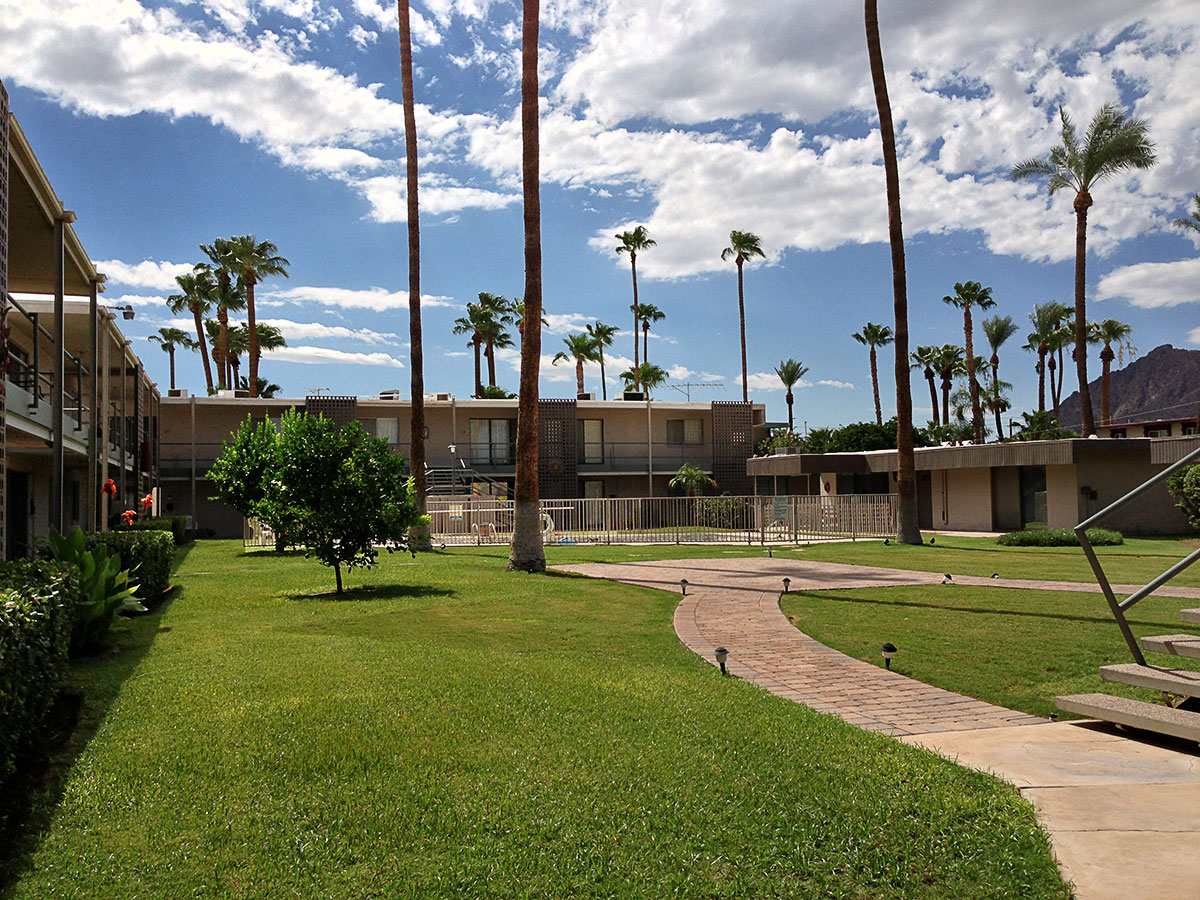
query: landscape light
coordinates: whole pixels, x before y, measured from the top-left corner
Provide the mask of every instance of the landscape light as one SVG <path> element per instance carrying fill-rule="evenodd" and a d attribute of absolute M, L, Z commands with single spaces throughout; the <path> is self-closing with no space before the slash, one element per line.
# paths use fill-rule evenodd
<path fill-rule="evenodd" d="M 723 647 L 717 647 L 714 652 L 714 656 L 721 669 L 722 675 L 727 675 L 726 664 L 726 660 L 728 656 L 728 650 Z"/>
<path fill-rule="evenodd" d="M 885 667 L 890 670 L 891 664 L 891 660 L 897 651 L 897 647 L 892 642 L 885 642 L 880 646 L 881 653 L 885 661 Z"/>
<path fill-rule="evenodd" d="M 952 584 L 953 582 L 952 575 L 949 573 L 945 573 L 944 575 L 942 584 Z"/>
<path fill-rule="evenodd" d="M 687 595 L 688 580 L 685 578 L 680 580 L 681 592 L 683 596 Z"/>
<path fill-rule="evenodd" d="M 766 550 L 768 554 L 769 558 L 773 558 L 773 551 L 772 553 L 773 548 L 771 546 L 767 546 Z"/>
<path fill-rule="evenodd" d="M 788 593 L 790 588 L 791 578 L 785 577 L 781 580 L 783 581 L 784 593 Z"/>

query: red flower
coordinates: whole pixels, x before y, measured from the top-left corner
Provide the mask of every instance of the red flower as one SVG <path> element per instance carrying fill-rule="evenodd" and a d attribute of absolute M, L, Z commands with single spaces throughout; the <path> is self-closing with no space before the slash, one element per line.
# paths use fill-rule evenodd
<path fill-rule="evenodd" d="M 149 510 L 153 507 L 154 499 L 152 493 L 146 495 L 142 500 L 142 505 L 144 510 Z"/>
<path fill-rule="evenodd" d="M 130 509 L 124 511 L 121 515 L 121 519 L 127 527 L 131 526 L 136 519 L 138 514 L 135 510 Z"/>
<path fill-rule="evenodd" d="M 111 497 L 115 496 L 117 492 L 117 485 L 113 479 L 109 478 L 101 488 L 100 492 L 103 494 L 107 494 Z"/>

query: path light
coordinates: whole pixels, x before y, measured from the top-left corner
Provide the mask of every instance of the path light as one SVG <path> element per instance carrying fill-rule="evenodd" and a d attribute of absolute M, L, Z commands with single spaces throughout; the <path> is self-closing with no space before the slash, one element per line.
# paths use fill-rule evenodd
<path fill-rule="evenodd" d="M 945 573 L 942 584 L 952 584 L 953 582 L 952 575 L 949 573 Z"/>
<path fill-rule="evenodd" d="M 446 549 L 446 545 L 444 541 L 439 544 L 439 549 L 444 551 Z"/>
<path fill-rule="evenodd" d="M 891 543 L 890 538 L 885 538 L 883 542 L 884 546 L 889 546 Z"/>
<path fill-rule="evenodd" d="M 1001 577 L 999 573 L 993 573 L 991 576 L 992 579 L 998 579 Z"/>
<path fill-rule="evenodd" d="M 936 544 L 936 538 L 932 535 L 929 540 L 930 545 Z"/>
<path fill-rule="evenodd" d="M 680 580 L 681 592 L 683 596 L 687 596 L 687 588 L 689 584 L 688 580 L 685 578 Z"/>
<path fill-rule="evenodd" d="M 768 554 L 769 558 L 773 558 L 773 549 L 771 546 L 767 546 L 766 550 Z"/>
<path fill-rule="evenodd" d="M 783 581 L 784 593 L 788 593 L 790 588 L 791 578 L 785 577 L 781 580 Z"/>
<path fill-rule="evenodd" d="M 728 655 L 728 650 L 723 647 L 717 647 L 714 652 L 714 656 L 721 669 L 722 675 L 727 675 L 726 662 Z"/>
<path fill-rule="evenodd" d="M 885 668 L 890 669 L 891 665 L 891 661 L 897 651 L 897 647 L 892 642 L 886 642 L 881 645 L 880 650 L 885 662 Z"/>

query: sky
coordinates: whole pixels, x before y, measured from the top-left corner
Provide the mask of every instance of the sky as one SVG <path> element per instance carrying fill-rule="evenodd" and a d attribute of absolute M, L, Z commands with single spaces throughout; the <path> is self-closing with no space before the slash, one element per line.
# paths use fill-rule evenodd
<path fill-rule="evenodd" d="M 736 272 L 721 256 L 731 229 L 759 234 L 767 258 L 746 265 L 745 282 L 750 395 L 777 422 L 787 416 L 776 365 L 793 357 L 809 368 L 795 394 L 798 429 L 873 419 L 867 350 L 850 337 L 866 323 L 892 321 L 891 275 L 881 150 L 860 4 L 778 0 L 733 4 L 711 0 L 547 0 L 542 5 L 540 108 L 544 274 L 543 397 L 574 396 L 574 365 L 550 363 L 565 336 L 596 320 L 622 327 L 606 361 L 610 397 L 633 357 L 629 258 L 615 254 L 615 234 L 642 223 L 658 245 L 638 256 L 640 298 L 667 314 L 650 332 L 648 357 L 672 375 L 660 400 L 741 399 Z M 290 277 L 266 279 L 258 288 L 259 319 L 281 328 L 289 347 L 263 356 L 262 373 L 291 396 L 409 391 L 405 158 L 395 5 L 373 0 L 0 0 L 0 71 L 16 114 L 107 284 L 106 303 L 134 305 L 137 317 L 125 329 L 162 390 L 167 388 L 167 358 L 147 337 L 177 322 L 164 301 L 214 237 L 248 233 L 273 241 L 290 261 Z M 1022 329 L 1000 352 L 1001 377 L 1013 383 L 1014 415 L 1036 404 L 1034 357 L 1021 349 L 1034 303 L 1073 298 L 1074 220 L 1069 193 L 1007 178 L 1013 163 L 1046 153 L 1059 140 L 1061 104 L 1082 128 L 1103 103 L 1114 102 L 1147 121 L 1160 160 L 1154 169 L 1113 177 L 1093 189 L 1087 275 L 1089 318 L 1127 321 L 1142 353 L 1162 344 L 1200 348 L 1200 240 L 1170 226 L 1200 187 L 1200 8 L 1196 0 L 1052 2 L 961 2 L 881 3 L 880 28 L 899 148 L 912 344 L 963 343 L 962 316 L 941 301 L 959 281 L 980 281 Z M 519 297 L 524 285 L 519 122 L 520 5 L 510 0 L 413 0 L 426 390 L 471 396 L 472 355 L 452 325 L 479 292 Z M 177 362 L 179 387 L 204 389 L 199 356 L 183 353 Z M 498 355 L 498 383 L 516 389 L 520 356 L 515 349 Z M 883 415 L 895 410 L 891 354 L 880 359 Z M 918 423 L 930 415 L 923 377 L 912 384 Z M 587 366 L 586 388 L 600 393 L 599 367 Z"/>

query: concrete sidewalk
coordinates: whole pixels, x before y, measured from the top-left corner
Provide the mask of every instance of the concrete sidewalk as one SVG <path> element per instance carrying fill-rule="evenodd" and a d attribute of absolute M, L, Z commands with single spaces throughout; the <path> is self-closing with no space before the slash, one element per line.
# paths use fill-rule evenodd
<path fill-rule="evenodd" d="M 679 593 L 681 577 L 689 579 L 688 593 L 675 609 L 674 627 L 682 642 L 711 663 L 717 645 L 729 649 L 728 670 L 779 695 L 942 754 L 966 766 L 990 772 L 1010 782 L 1035 806 L 1040 822 L 1049 835 L 1064 878 L 1074 883 L 1078 900 L 1200 900 L 1200 754 L 1187 742 L 1132 737 L 1101 723 L 1054 723 L 925 684 L 839 653 L 802 633 L 778 609 L 783 576 L 790 578 L 792 591 L 940 583 L 942 574 L 791 560 L 733 558 L 561 566 L 556 569 Z M 955 576 L 955 583 L 1026 589 L 1097 591 L 1096 585 Z M 1198 589 L 1177 588 L 1167 596 L 1200 597 Z"/>

